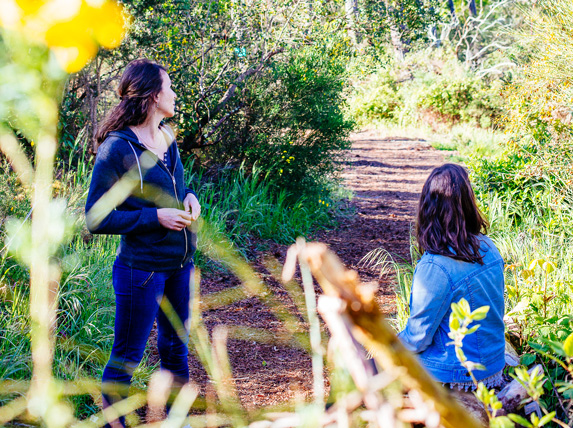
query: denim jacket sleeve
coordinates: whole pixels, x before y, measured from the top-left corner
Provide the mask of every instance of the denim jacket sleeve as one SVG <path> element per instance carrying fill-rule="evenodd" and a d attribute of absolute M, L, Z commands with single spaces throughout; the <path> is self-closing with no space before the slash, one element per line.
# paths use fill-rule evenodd
<path fill-rule="evenodd" d="M 421 261 L 417 266 L 414 274 L 410 299 L 410 315 L 405 328 L 398 336 L 407 349 L 415 353 L 421 353 L 432 344 L 434 335 L 451 304 L 453 285 L 449 276 L 441 266 L 430 261 Z"/>

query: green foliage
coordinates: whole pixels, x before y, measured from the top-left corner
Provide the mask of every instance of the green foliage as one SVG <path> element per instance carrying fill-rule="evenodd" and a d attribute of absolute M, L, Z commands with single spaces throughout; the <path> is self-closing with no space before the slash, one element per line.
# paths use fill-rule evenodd
<path fill-rule="evenodd" d="M 466 122 L 484 128 L 492 127 L 500 114 L 502 101 L 499 95 L 501 83 L 498 79 L 491 82 L 485 81 L 468 72 L 467 74 L 459 76 L 443 74 L 433 79 L 429 80 L 427 86 L 421 88 L 418 100 L 418 107 L 425 109 L 431 114 L 436 114 L 446 121 L 455 122 Z"/>
<path fill-rule="evenodd" d="M 393 74 L 391 69 L 382 69 L 377 72 L 372 74 L 362 83 L 356 86 L 349 100 L 349 115 L 363 125 L 378 120 L 391 121 L 399 116 L 399 111 L 403 106 L 404 102 L 398 93 L 398 85 L 396 77 Z"/>
<path fill-rule="evenodd" d="M 369 43 L 379 50 L 383 50 L 390 42 L 391 31 L 398 33 L 400 42 L 410 49 L 428 42 L 428 28 L 437 23 L 439 18 L 439 2 L 435 0 L 408 0 L 397 2 L 393 1 L 383 2 L 372 0 L 366 0 L 361 6 L 361 13 L 359 26 L 364 37 L 368 39 Z"/>
<path fill-rule="evenodd" d="M 177 94 L 176 115 L 171 122 L 178 131 L 178 143 L 184 160 L 195 159 L 195 167 L 215 168 L 245 163 L 248 171 L 256 164 L 274 184 L 277 191 L 287 190 L 289 201 L 294 202 L 302 195 L 325 200 L 335 184 L 342 153 L 349 147 L 348 136 L 353 124 L 342 115 L 346 64 L 353 51 L 348 38 L 336 23 L 336 13 L 343 3 L 317 4 L 311 10 L 288 1 L 227 1 L 223 2 L 139 0 L 125 3 L 133 17 L 131 31 L 120 48 L 113 52 L 102 51 L 89 67 L 70 79 L 62 105 L 60 159 L 78 166 L 77 159 L 87 160 L 95 124 L 117 101 L 113 89 L 125 64 L 136 57 L 146 56 L 166 66 Z"/>
<path fill-rule="evenodd" d="M 232 130 L 225 142 L 207 152 L 206 156 L 215 160 L 244 161 L 250 166 L 255 165 L 262 170 L 279 191 L 286 191 L 289 198 L 294 201 L 303 195 L 317 199 L 327 199 L 340 167 L 343 153 L 349 146 L 348 134 L 353 124 L 344 118 L 341 108 L 343 102 L 342 93 L 344 82 L 344 51 L 348 49 L 347 40 L 342 38 L 331 41 L 322 45 L 305 47 L 298 51 L 290 52 L 287 61 L 274 64 L 254 82 L 245 96 L 244 103 L 249 106 L 245 113 L 237 115 L 232 121 Z"/>
<path fill-rule="evenodd" d="M 254 238 L 269 239 L 285 244 L 292 244 L 298 236 L 304 236 L 316 228 L 324 226 L 331 221 L 329 212 L 331 208 L 302 196 L 293 203 L 288 199 L 286 190 L 278 191 L 261 169 L 255 166 L 249 171 L 242 165 L 239 169 L 222 170 L 218 176 L 208 179 L 197 174 L 192 179 L 199 183 L 195 187 L 202 205 L 204 219 L 233 241 L 240 249 L 249 246 Z M 199 251 L 203 251 L 201 245 L 204 241 L 199 234 Z"/>
<path fill-rule="evenodd" d="M 478 370 L 485 370 L 484 365 L 474 362 L 468 361 L 463 351 L 463 341 L 466 336 L 474 333 L 479 329 L 480 325 L 476 324 L 469 328 L 469 325 L 476 321 L 484 319 L 489 311 L 489 306 L 483 306 L 472 311 L 468 302 L 463 297 L 459 302 L 455 302 L 451 304 L 452 311 L 449 320 L 449 325 L 450 331 L 447 336 L 453 340 L 450 344 L 455 346 L 456 356 L 464 368 L 466 368 L 473 378 L 473 371 Z"/>
<path fill-rule="evenodd" d="M 85 229 L 82 212 L 90 176 L 78 177 L 78 165 L 60 171 L 61 180 L 55 182 L 53 194 L 68 201 L 67 214 L 77 216 L 72 240 L 59 248 L 56 254 L 63 271 L 57 296 L 58 306 L 55 336 L 54 374 L 58 379 L 71 380 L 100 377 L 112 345 L 114 308 L 111 287 L 111 268 L 119 239 L 112 236 L 92 236 Z M 224 170 L 210 180 L 200 174 L 188 177 L 197 191 L 204 207 L 204 218 L 219 231 L 222 237 L 229 236 L 240 251 L 252 245 L 254 239 L 270 239 L 287 244 L 294 242 L 295 238 L 331 222 L 330 213 L 332 207 L 302 198 L 294 202 L 287 201 L 286 191 L 276 192 L 273 186 L 257 167 L 250 171 L 241 168 Z M 21 242 L 25 228 L 15 229 L 11 240 L 4 229 L 0 239 L 2 250 L 0 262 L 0 328 L 2 335 L 0 342 L 0 379 L 28 380 L 31 375 L 29 300 L 29 273 L 12 256 Z M 29 196 L 16 180 L 16 175 L 4 162 L 0 172 L 5 178 L 0 185 L 0 204 L 3 208 L 3 217 L 16 216 L 21 218 L 30 213 Z M 84 418 L 99 410 L 88 396 L 74 398 L 75 415 Z M 135 374 L 134 385 L 143 388 L 149 379 L 153 368 L 148 366 L 145 359 Z M 199 238 L 198 267 L 210 267 L 205 256 L 209 240 Z"/>
<path fill-rule="evenodd" d="M 446 50 L 427 50 L 417 53 L 413 53 L 407 56 L 405 62 L 396 62 L 392 65 L 382 68 L 366 79 L 356 84 L 353 92 L 349 98 L 349 115 L 362 124 L 381 122 L 386 123 L 396 123 L 402 125 L 417 124 L 420 120 L 433 125 L 441 123 L 447 124 L 465 123 L 484 128 L 491 128 L 496 125 L 501 112 L 502 100 L 500 93 L 503 83 L 498 79 L 486 79 L 478 77 L 473 71 L 467 69 Z"/>

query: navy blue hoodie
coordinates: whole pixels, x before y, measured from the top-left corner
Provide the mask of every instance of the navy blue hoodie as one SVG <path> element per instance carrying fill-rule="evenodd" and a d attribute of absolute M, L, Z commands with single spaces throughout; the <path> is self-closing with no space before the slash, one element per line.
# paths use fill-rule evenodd
<path fill-rule="evenodd" d="M 160 225 L 157 214 L 157 208 L 174 208 L 183 209 L 183 200 L 188 193 L 195 193 L 185 187 L 183 167 L 175 140 L 169 145 L 168 155 L 172 160 L 172 170 L 168 169 L 163 162 L 145 148 L 129 128 L 111 132 L 98 149 L 86 204 L 86 221 L 88 229 L 95 234 L 117 234 L 122 235 L 118 251 L 118 258 L 129 267 L 149 271 L 166 271 L 179 268 L 191 261 L 196 248 L 196 235 L 186 228 L 181 231 L 170 230 Z M 114 192 L 106 193 L 114 186 Z"/>

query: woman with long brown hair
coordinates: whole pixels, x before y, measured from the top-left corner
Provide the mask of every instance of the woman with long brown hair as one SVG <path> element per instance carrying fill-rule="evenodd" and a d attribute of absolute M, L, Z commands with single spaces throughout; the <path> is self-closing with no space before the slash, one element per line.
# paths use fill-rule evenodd
<path fill-rule="evenodd" d="M 486 235 L 488 224 L 478 208 L 468 175 L 463 167 L 453 164 L 446 164 L 433 170 L 423 187 L 419 204 L 416 231 L 417 242 L 422 256 L 415 269 L 410 299 L 410 315 L 405 329 L 398 335 L 408 349 L 418 354 L 424 365 L 438 381 L 458 389 L 473 389 L 474 385 L 470 375 L 457 359 L 454 346 L 450 345 L 449 330 L 449 318 L 452 311 L 451 304 L 465 298 L 469 303 L 472 311 L 483 306 L 489 306 L 489 312 L 477 331 L 464 339 L 463 350 L 468 360 L 482 365 L 485 369 L 474 372 L 477 380 L 485 383 L 489 387 L 499 386 L 503 381 L 502 372 L 505 365 L 504 310 L 504 262 L 493 242 Z"/>
<path fill-rule="evenodd" d="M 121 238 L 113 268 L 113 284 L 116 300 L 116 310 L 113 347 L 102 377 L 103 404 L 107 406 L 126 396 L 133 372 L 140 362 L 153 324 L 157 320 L 158 336 L 157 340 L 162 369 L 171 372 L 177 385 L 188 382 L 188 326 L 196 237 L 188 227 L 200 214 L 200 206 L 196 196 L 184 183 L 184 173 L 173 132 L 161 121 L 173 116 L 176 96 L 165 68 L 149 60 L 141 59 L 128 64 L 119 84 L 120 101 L 100 126 L 97 138 L 99 145 L 86 205 L 86 222 L 91 233 L 118 234 Z M 118 197 L 126 188 L 130 190 L 128 196 Z M 162 311 L 166 307 L 171 308 L 169 317 Z M 179 322 L 175 323 L 179 328 L 173 326 L 173 315 Z"/>

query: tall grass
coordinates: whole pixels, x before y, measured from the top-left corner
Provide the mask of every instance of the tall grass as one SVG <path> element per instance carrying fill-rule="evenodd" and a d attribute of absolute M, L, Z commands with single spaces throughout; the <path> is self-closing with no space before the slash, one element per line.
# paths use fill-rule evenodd
<path fill-rule="evenodd" d="M 270 181 L 259 167 L 255 166 L 250 171 L 242 167 L 224 172 L 215 180 L 204 180 L 200 173 L 192 177 L 190 181 L 199 183 L 197 193 L 203 208 L 203 218 L 211 224 L 219 227 L 240 246 L 247 245 L 252 238 L 270 239 L 283 244 L 293 243 L 298 236 L 305 236 L 315 227 L 327 224 L 330 220 L 329 209 L 303 195 L 293 204 L 286 191 L 279 189 Z"/>

